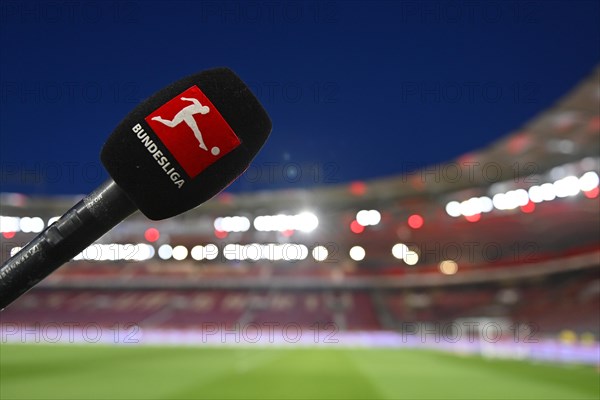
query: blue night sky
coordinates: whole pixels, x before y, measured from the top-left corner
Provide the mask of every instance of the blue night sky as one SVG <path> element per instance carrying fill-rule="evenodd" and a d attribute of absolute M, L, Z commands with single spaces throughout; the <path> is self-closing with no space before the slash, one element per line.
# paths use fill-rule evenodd
<path fill-rule="evenodd" d="M 444 161 L 478 148 L 515 129 L 555 101 L 590 72 L 600 60 L 599 1 L 456 2 L 235 2 L 149 1 L 53 2 L 43 3 L 4 1 L 0 2 L 0 136 L 1 191 L 35 194 L 87 193 L 108 177 L 99 163 L 100 147 L 117 124 L 138 102 L 173 81 L 200 70 L 227 65 L 252 87 L 273 120 L 273 133 L 248 174 L 229 188 L 233 191 L 306 187 L 393 175 L 407 169 Z"/>

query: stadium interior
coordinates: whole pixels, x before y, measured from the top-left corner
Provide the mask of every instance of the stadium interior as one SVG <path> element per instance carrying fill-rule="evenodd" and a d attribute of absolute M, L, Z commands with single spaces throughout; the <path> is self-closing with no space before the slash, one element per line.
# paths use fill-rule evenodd
<path fill-rule="evenodd" d="M 147 330 L 202 330 L 213 324 L 220 329 L 241 329 L 275 323 L 280 329 L 287 324 L 346 332 L 375 331 L 402 332 L 407 329 L 454 322 L 472 318 L 526 325 L 540 337 L 595 344 L 600 333 L 598 306 L 600 291 L 600 226 L 598 174 L 600 118 L 597 111 L 600 68 L 545 112 L 490 146 L 447 163 L 378 180 L 300 190 L 238 194 L 223 193 L 209 203 L 173 219 L 153 222 L 136 213 L 2 313 L 2 324 L 76 323 L 133 324 Z M 73 203 L 73 197 L 32 197 L 6 192 L 2 196 L 2 258 L 8 258 Z"/>

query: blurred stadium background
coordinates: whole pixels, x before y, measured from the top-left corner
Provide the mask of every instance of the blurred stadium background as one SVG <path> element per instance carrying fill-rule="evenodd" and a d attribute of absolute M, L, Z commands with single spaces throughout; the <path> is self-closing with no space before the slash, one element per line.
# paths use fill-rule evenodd
<path fill-rule="evenodd" d="M 599 398 L 600 213 L 599 209 L 600 131 L 600 72 L 600 68 L 545 111 L 492 145 L 447 163 L 376 180 L 298 190 L 221 195 L 197 209 L 167 221 L 153 222 L 136 213 L 1 313 L 1 398 L 185 398 L 189 397 L 394 398 Z M 6 259 L 79 199 L 71 197 L 31 197 L 14 193 L 1 194 L 1 259 Z"/>

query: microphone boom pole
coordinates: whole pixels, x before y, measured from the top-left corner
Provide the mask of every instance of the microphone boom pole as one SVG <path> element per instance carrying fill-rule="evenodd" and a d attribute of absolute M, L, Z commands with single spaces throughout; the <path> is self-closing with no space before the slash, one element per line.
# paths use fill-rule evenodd
<path fill-rule="evenodd" d="M 0 269 L 0 310 L 4 308 L 66 262 L 70 260 L 111 229 L 124 219 L 137 210 L 136 206 L 118 186 L 113 180 L 109 179 L 65 213 L 62 217 L 44 230 L 16 254 L 4 263 Z"/>

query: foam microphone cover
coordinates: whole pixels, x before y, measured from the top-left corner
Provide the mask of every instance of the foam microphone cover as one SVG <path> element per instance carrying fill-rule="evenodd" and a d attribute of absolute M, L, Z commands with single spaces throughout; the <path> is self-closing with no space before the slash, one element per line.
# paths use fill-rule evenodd
<path fill-rule="evenodd" d="M 218 68 L 199 73 L 180 80 L 161 90 L 140 104 L 124 118 L 104 144 L 101 154 L 101 159 L 110 176 L 148 218 L 158 220 L 171 217 L 195 207 L 217 194 L 243 173 L 266 140 L 271 130 L 271 122 L 267 114 L 250 90 L 235 73 L 226 68 Z"/>

